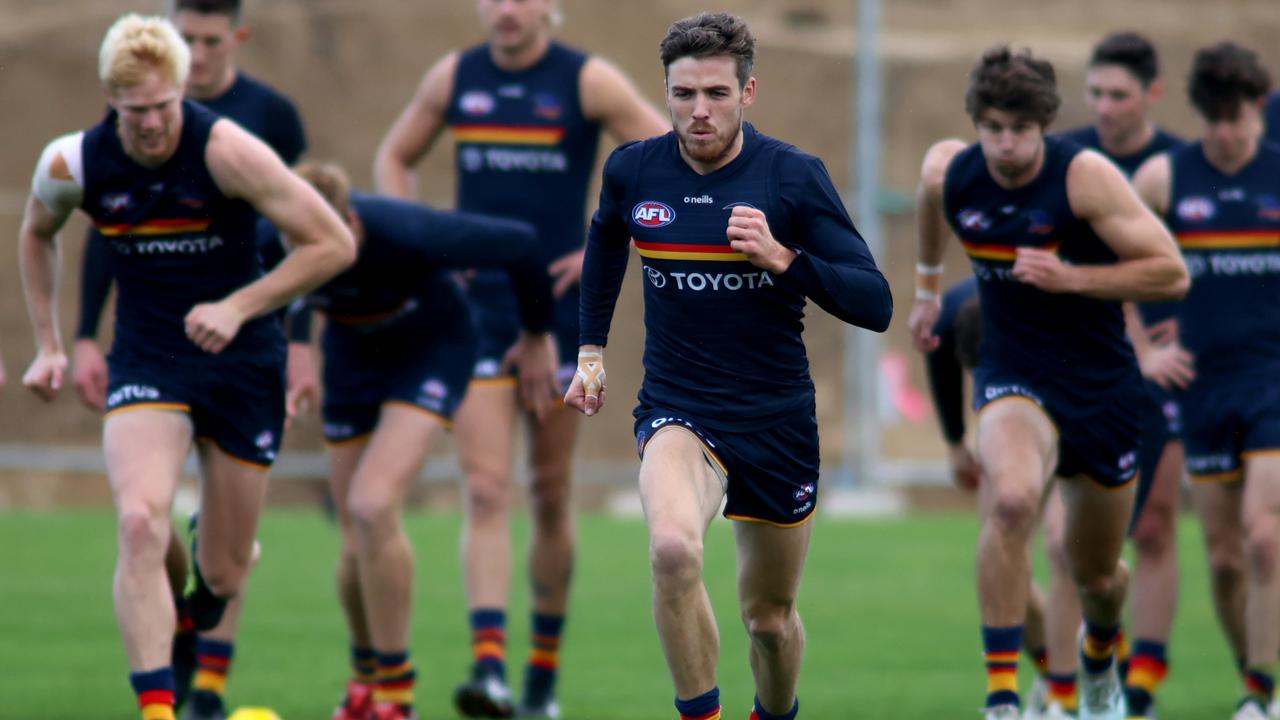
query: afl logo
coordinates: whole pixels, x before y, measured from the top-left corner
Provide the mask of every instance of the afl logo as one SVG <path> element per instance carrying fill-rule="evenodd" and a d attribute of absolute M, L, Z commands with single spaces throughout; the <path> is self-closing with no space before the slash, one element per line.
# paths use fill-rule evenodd
<path fill-rule="evenodd" d="M 665 276 L 661 271 L 649 266 L 644 266 L 645 273 L 652 285 L 656 288 L 660 288 L 664 287 L 667 281 Z"/>
<path fill-rule="evenodd" d="M 957 217 L 958 223 L 964 230 L 974 232 L 984 232 L 990 228 L 991 222 L 984 213 L 978 210 L 970 209 L 962 209 Z"/>
<path fill-rule="evenodd" d="M 675 218 L 675 211 L 666 204 L 654 201 L 642 201 L 633 208 L 633 220 L 643 227 L 652 228 L 659 228 L 671 224 Z"/>
<path fill-rule="evenodd" d="M 1185 198 L 1179 202 L 1176 212 L 1179 218 L 1192 222 L 1208 220 L 1214 216 L 1216 210 L 1214 202 L 1208 198 L 1200 196 L 1193 196 Z"/>
<path fill-rule="evenodd" d="M 496 103 L 492 95 L 483 91 L 469 91 L 461 95 L 459 102 L 460 109 L 465 113 L 469 115 L 486 115 L 492 112 L 495 108 Z"/>

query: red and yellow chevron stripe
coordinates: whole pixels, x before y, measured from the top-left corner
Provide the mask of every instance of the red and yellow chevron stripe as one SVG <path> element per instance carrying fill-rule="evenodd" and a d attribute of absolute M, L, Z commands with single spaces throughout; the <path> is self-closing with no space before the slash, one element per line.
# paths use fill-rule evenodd
<path fill-rule="evenodd" d="M 637 250 L 642 257 L 658 259 L 712 261 L 746 261 L 747 257 L 742 253 L 736 251 L 727 245 L 678 244 L 642 242 L 637 240 L 635 244 Z"/>

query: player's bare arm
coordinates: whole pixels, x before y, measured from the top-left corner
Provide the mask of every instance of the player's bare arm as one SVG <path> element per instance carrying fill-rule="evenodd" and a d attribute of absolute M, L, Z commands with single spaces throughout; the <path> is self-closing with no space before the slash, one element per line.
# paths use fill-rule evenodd
<path fill-rule="evenodd" d="M 459 55 L 454 51 L 441 59 L 427 71 L 409 103 L 400 114 L 380 144 L 375 157 L 374 170 L 375 188 L 381 193 L 404 199 L 414 199 L 417 195 L 416 180 L 413 168 L 431 148 L 445 127 L 449 99 L 452 93 Z"/>
<path fill-rule="evenodd" d="M 1135 174 L 1132 181 L 1134 189 L 1141 201 L 1157 215 L 1162 216 L 1167 214 L 1171 190 L 1172 174 L 1170 159 L 1168 154 L 1161 154 L 1153 157 L 1144 163 Z"/>
<path fill-rule="evenodd" d="M 580 79 L 580 95 L 584 117 L 599 123 L 605 132 L 617 143 L 622 143 L 661 135 L 671 130 L 671 122 L 643 98 L 636 87 L 624 73 L 611 63 L 598 57 L 592 57 L 583 66 Z"/>
<path fill-rule="evenodd" d="M 278 266 L 261 278 L 236 291 L 220 302 L 196 305 L 186 318 L 187 335 L 207 352 L 219 352 L 231 342 L 243 322 L 275 310 L 294 298 L 317 287 L 351 264 L 355 258 L 355 243 L 350 231 L 328 204 L 311 186 L 288 169 L 276 154 L 260 140 L 230 121 L 219 121 L 214 125 L 205 156 L 212 177 L 225 196 L 246 200 L 286 235 L 294 248 Z"/>
<path fill-rule="evenodd" d="M 946 171 L 955 156 L 967 146 L 961 140 L 949 139 L 936 143 L 926 152 L 916 197 L 918 245 L 916 287 L 916 298 L 909 318 L 908 325 L 914 347 L 921 352 L 932 352 L 940 342 L 933 330 L 940 310 L 942 263 L 950 233 L 946 221 L 943 194 Z"/>
<path fill-rule="evenodd" d="M 53 141 L 42 154 L 33 179 L 33 190 L 27 201 L 19 234 L 19 258 L 24 291 L 36 341 L 36 356 L 23 377 L 23 383 L 44 400 L 52 400 L 61 388 L 67 363 L 57 320 L 57 292 L 60 258 L 57 234 L 83 196 L 82 187 L 73 176 L 72 163 L 78 163 L 79 136 L 69 136 Z M 78 156 L 68 160 L 67 156 L 74 153 Z"/>
<path fill-rule="evenodd" d="M 1067 173 L 1068 199 L 1076 216 L 1088 222 L 1096 234 L 1119 258 L 1113 265 L 1067 265 L 1052 251 L 1020 247 L 1013 271 L 1017 279 L 1049 292 L 1070 292 L 1101 299 L 1154 302 L 1178 299 L 1189 290 L 1189 274 L 1173 239 L 1166 227 L 1139 199 L 1129 182 L 1112 163 L 1094 151 L 1083 151 L 1073 159 Z"/>

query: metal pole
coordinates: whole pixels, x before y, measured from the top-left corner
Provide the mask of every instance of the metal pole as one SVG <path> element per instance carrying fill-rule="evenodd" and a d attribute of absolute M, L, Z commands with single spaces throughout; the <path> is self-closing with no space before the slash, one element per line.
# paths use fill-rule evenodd
<path fill-rule="evenodd" d="M 852 215 L 871 252 L 878 262 L 884 262 L 883 231 L 879 209 L 882 83 L 878 41 L 881 27 L 881 0 L 857 0 L 856 64 L 853 113 L 856 118 L 856 142 L 850 145 L 849 186 L 857 189 Z M 841 479 L 846 487 L 868 488 L 876 482 L 876 469 L 880 463 L 881 437 L 879 422 L 879 363 L 881 343 L 879 334 L 844 326 L 844 466 Z"/>

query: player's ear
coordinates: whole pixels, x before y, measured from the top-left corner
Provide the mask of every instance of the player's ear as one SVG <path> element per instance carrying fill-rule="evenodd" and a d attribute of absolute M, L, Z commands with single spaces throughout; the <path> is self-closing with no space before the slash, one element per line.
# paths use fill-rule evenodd
<path fill-rule="evenodd" d="M 252 31 L 248 25 L 241 24 L 234 30 L 234 37 L 238 45 L 239 44 L 244 44 L 252 35 Z"/>
<path fill-rule="evenodd" d="M 742 106 L 745 108 L 753 104 L 756 93 L 756 77 L 749 77 L 742 89 Z"/>

